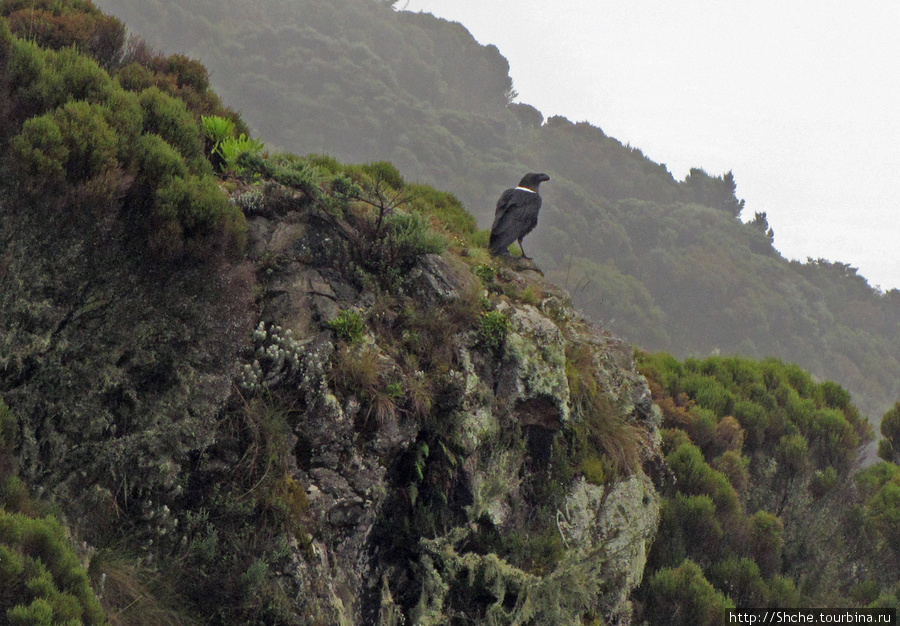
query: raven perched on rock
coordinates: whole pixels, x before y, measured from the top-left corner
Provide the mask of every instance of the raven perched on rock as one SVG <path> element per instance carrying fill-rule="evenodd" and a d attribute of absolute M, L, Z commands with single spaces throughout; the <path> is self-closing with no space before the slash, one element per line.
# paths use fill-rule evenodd
<path fill-rule="evenodd" d="M 521 180 L 518 187 L 504 191 L 497 202 L 495 217 L 491 230 L 489 248 L 491 255 L 498 256 L 508 254 L 507 248 L 513 242 L 517 240 L 522 251 L 522 257 L 528 259 L 522 246 L 522 239 L 535 228 L 538 220 L 538 215 L 542 202 L 538 189 L 541 182 L 550 180 L 549 175 L 542 173 L 528 173 Z"/>

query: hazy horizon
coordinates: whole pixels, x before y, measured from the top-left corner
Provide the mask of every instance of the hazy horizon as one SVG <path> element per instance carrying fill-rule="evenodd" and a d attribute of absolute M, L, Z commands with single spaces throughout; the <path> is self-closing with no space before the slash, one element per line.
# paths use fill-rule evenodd
<path fill-rule="evenodd" d="M 701 167 L 714 176 L 734 171 L 739 198 L 747 199 L 743 220 L 765 211 L 775 232 L 775 246 L 786 258 L 823 258 L 852 265 L 874 286 L 887 290 L 900 287 L 896 240 L 900 230 L 900 213 L 892 185 L 900 176 L 900 122 L 897 118 L 900 84 L 887 75 L 900 58 L 900 43 L 894 31 L 900 22 L 900 5 L 881 0 L 852 5 L 805 1 L 787 4 L 741 0 L 726 4 L 705 0 L 688 0 L 676 3 L 570 0 L 554 4 L 552 10 L 534 0 L 399 0 L 397 9 L 428 12 L 463 24 L 481 44 L 495 44 L 509 62 L 518 100 L 535 106 L 547 117 L 560 114 L 574 121 L 588 121 L 624 143 L 642 150 L 650 159 L 665 164 L 677 179 L 683 179 L 691 167 Z"/>

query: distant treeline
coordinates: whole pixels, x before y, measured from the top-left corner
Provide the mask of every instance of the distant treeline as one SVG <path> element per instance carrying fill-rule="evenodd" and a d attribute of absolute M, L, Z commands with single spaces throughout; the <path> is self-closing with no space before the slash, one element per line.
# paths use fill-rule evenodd
<path fill-rule="evenodd" d="M 393 3 L 374 0 L 248 0 L 100 0 L 97 4 L 122 18 L 151 45 L 199 57 L 210 68 L 213 85 L 267 143 L 299 153 L 323 152 L 354 162 L 390 159 L 408 177 L 456 193 L 483 226 L 488 226 L 496 196 L 528 170 L 547 171 L 554 179 L 544 190 L 545 208 L 532 245 L 540 265 L 554 280 L 568 288 L 582 308 L 611 330 L 650 350 L 666 350 L 682 356 L 715 353 L 772 356 L 803 365 L 819 377 L 837 380 L 848 388 L 864 412 L 876 420 L 900 394 L 900 291 L 877 292 L 849 265 L 822 259 L 801 263 L 786 261 L 773 246 L 774 234 L 762 212 L 751 216 L 738 196 L 734 174 L 712 175 L 695 168 L 684 181 L 676 181 L 666 169 L 592 125 L 544 115 L 532 106 L 516 102 L 508 65 L 495 46 L 480 46 L 462 26 L 422 14 L 394 10 Z"/>

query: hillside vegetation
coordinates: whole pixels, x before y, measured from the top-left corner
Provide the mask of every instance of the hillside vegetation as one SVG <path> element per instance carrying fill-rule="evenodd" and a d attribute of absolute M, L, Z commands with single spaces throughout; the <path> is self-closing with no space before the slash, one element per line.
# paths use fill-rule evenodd
<path fill-rule="evenodd" d="M 319 154 L 300 156 L 270 147 L 212 90 L 205 66 L 181 54 L 165 55 L 126 35 L 124 24 L 83 0 L 0 0 L 0 621 L 12 624 L 539 624 L 720 623 L 728 607 L 897 606 L 900 601 L 900 402 L 883 416 L 878 464 L 859 471 L 858 454 L 875 434 L 845 388 L 776 358 L 715 357 L 680 359 L 665 353 L 643 353 L 585 318 L 533 262 L 490 258 L 485 233 L 454 194 L 408 180 L 400 167 L 378 157 L 357 165 Z M 770 247 L 763 223 L 742 226 L 732 178 L 693 173 L 684 183 L 588 126 L 556 120 L 528 132 L 557 137 L 592 135 L 585 148 L 630 153 L 631 176 L 658 177 L 660 197 L 606 199 L 604 232 L 639 216 L 702 243 L 728 232 L 787 277 L 803 275 L 829 294 L 831 271 L 856 295 L 887 302 L 845 267 L 786 264 Z M 455 34 L 485 73 L 470 75 L 476 86 L 506 71 L 497 51 L 474 46 L 460 27 L 391 11 L 389 4 L 359 2 L 356 19 L 341 20 L 345 40 L 373 14 Z M 260 5 L 212 3 L 173 16 L 203 32 L 219 33 L 208 21 L 234 15 L 257 24 L 290 24 L 297 2 L 263 14 Z M 477 87 L 422 78 L 448 106 L 499 106 L 525 124 L 536 112 L 511 106 L 508 76 L 477 101 L 462 96 Z M 666 341 L 669 314 L 636 304 L 633 314 Z M 335 19 L 340 4 L 308 8 L 308 24 Z M 578 185 L 563 176 L 557 193 L 579 197 Z M 587 271 L 589 261 L 574 259 L 564 274 Z M 626 287 L 630 279 L 598 265 Z M 838 310 L 823 294 L 822 312 Z M 345 67 L 337 56 L 322 68 Z"/>
<path fill-rule="evenodd" d="M 263 140 L 298 153 L 325 152 L 348 161 L 391 160 L 410 178 L 453 191 L 484 227 L 490 223 L 495 199 L 527 171 L 547 171 L 554 179 L 544 190 L 545 208 L 531 245 L 543 270 L 572 292 L 577 305 L 609 328 L 649 350 L 665 350 L 682 357 L 716 352 L 761 358 L 771 356 L 801 364 L 819 378 L 836 380 L 851 390 L 864 412 L 875 421 L 900 395 L 900 291 L 875 291 L 850 265 L 833 260 L 787 261 L 776 251 L 766 218 L 739 200 L 735 176 L 694 169 L 684 181 L 676 181 L 667 169 L 587 123 L 544 117 L 536 108 L 517 102 L 506 61 L 494 46 L 480 46 L 461 25 L 395 9 L 397 4 L 376 0 L 302 1 L 100 0 L 99 4 L 123 19 L 151 45 L 201 58 L 211 70 L 212 81 Z"/>

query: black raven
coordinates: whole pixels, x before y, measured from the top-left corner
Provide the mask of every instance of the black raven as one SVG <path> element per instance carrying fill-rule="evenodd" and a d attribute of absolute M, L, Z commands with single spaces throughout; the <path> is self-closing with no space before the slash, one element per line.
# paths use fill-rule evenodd
<path fill-rule="evenodd" d="M 508 254 L 508 245 L 517 240 L 522 251 L 522 257 L 528 259 L 522 246 L 522 239 L 535 228 L 538 220 L 538 215 L 542 202 L 538 189 L 541 182 L 550 180 L 549 175 L 542 173 L 528 173 L 521 180 L 518 187 L 504 191 L 497 202 L 495 217 L 491 230 L 489 248 L 491 254 L 497 256 Z"/>

